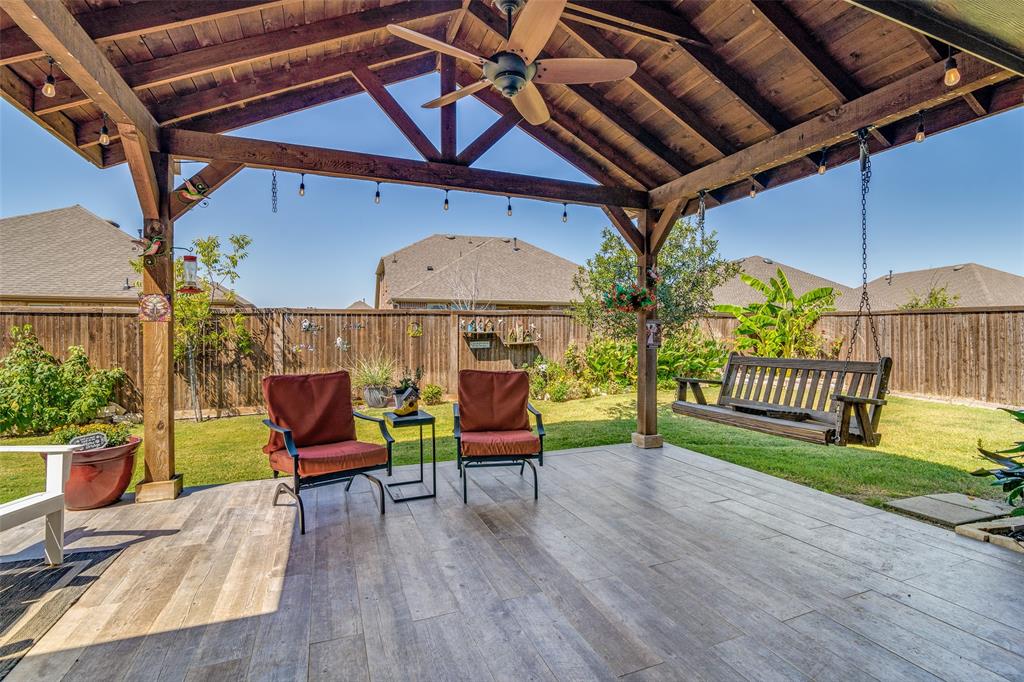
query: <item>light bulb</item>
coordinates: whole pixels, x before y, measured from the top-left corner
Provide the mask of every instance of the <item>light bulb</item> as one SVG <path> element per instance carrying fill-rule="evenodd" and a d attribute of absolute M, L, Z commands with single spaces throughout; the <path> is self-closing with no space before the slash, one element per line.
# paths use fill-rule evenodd
<path fill-rule="evenodd" d="M 823 147 L 821 150 L 817 172 L 820 175 L 824 175 L 827 169 L 827 149 Z"/>
<path fill-rule="evenodd" d="M 107 125 L 105 124 L 101 127 L 98 139 L 98 143 L 103 146 L 108 146 L 110 143 L 109 131 Z"/>
<path fill-rule="evenodd" d="M 51 98 L 55 96 L 56 92 L 55 84 L 55 80 L 52 74 L 47 75 L 45 82 L 41 89 L 42 94 L 47 98 Z"/>
<path fill-rule="evenodd" d="M 915 142 L 920 143 L 924 141 L 926 136 L 924 118 L 923 111 L 919 111 L 917 115 L 918 121 L 918 125 L 915 134 L 914 138 Z"/>
<path fill-rule="evenodd" d="M 443 208 L 444 212 L 449 210 L 449 205 L 448 192 L 446 189 L 445 194 L 445 196 L 443 204 Z"/>
<path fill-rule="evenodd" d="M 961 77 L 955 56 L 950 55 L 945 62 L 944 84 L 948 87 L 952 87 L 960 83 Z"/>
<path fill-rule="evenodd" d="M 563 202 L 563 208 L 562 221 L 563 223 L 567 223 L 568 219 L 567 209 L 567 205 Z"/>
<path fill-rule="evenodd" d="M 381 183 L 377 183 L 377 187 L 374 198 L 374 203 L 378 205 L 381 203 L 380 184 Z"/>
<path fill-rule="evenodd" d="M 506 213 L 509 218 L 513 215 L 512 211 L 512 207 L 510 199 L 510 197 L 507 197 L 507 209 Z"/>
<path fill-rule="evenodd" d="M 305 195 L 304 174 L 302 174 L 298 191 L 299 196 L 302 197 Z"/>
<path fill-rule="evenodd" d="M 818 164 L 817 173 L 820 175 L 824 175 L 826 172 L 827 168 L 826 163 L 822 162 Z"/>
<path fill-rule="evenodd" d="M 757 187 L 752 184 L 750 188 L 749 195 L 750 198 L 755 198 L 757 194 Z"/>

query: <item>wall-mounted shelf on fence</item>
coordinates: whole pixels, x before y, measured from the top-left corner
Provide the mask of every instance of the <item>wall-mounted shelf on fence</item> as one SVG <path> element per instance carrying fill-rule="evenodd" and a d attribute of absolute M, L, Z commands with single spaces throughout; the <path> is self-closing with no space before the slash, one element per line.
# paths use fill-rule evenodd
<path fill-rule="evenodd" d="M 466 337 L 487 336 L 494 336 L 497 332 L 493 330 L 483 330 L 475 331 L 465 330 L 461 333 Z"/>
<path fill-rule="evenodd" d="M 515 347 L 536 346 L 538 341 L 528 340 L 530 341 L 519 341 L 503 340 L 504 344 L 508 347 Z"/>

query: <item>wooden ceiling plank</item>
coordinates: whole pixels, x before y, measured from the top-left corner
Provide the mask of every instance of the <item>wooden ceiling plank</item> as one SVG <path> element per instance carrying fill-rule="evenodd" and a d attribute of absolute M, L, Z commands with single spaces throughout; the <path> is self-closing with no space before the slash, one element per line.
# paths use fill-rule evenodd
<path fill-rule="evenodd" d="M 501 116 L 494 123 L 481 133 L 458 154 L 456 162 L 467 166 L 471 165 L 511 130 L 523 120 L 518 111 L 511 110 Z"/>
<path fill-rule="evenodd" d="M 352 70 L 353 76 L 357 79 L 364 89 L 419 153 L 427 160 L 434 161 L 441 159 L 441 153 L 388 91 L 385 86 L 375 74 L 366 66 L 361 64 L 356 64 Z"/>
<path fill-rule="evenodd" d="M 681 16 L 672 11 L 669 6 L 661 7 L 658 3 L 644 2 L 635 2 L 623 3 L 616 0 L 573 0 L 566 5 L 569 9 L 618 22 L 645 32 L 656 34 L 673 41 L 680 41 L 704 48 L 710 47 L 706 39 L 701 35 Z"/>
<path fill-rule="evenodd" d="M 300 30 L 288 28 L 129 65 L 120 70 L 123 77 L 133 89 L 148 88 L 289 53 L 295 50 L 325 45 L 349 37 L 381 29 L 390 23 L 401 23 L 455 10 L 460 7 L 458 0 L 437 0 L 429 3 L 402 3 L 343 15 L 305 26 Z M 58 92 L 58 96 L 40 104 L 37 114 L 83 105 L 90 100 L 84 92 L 72 91 Z"/>
<path fill-rule="evenodd" d="M 284 4 L 291 0 L 220 0 L 214 3 L 202 3 L 189 0 L 165 0 L 161 2 L 144 2 L 136 4 L 129 4 L 77 14 L 75 18 L 89 36 L 96 42 L 103 43 L 213 20 Z M 28 60 L 44 58 L 46 54 L 17 26 L 0 31 L 0 65 L 15 63 Z"/>
<path fill-rule="evenodd" d="M 206 188 L 204 197 L 208 197 L 235 175 L 244 168 L 243 164 L 228 162 L 212 162 L 190 177 L 191 184 L 202 183 Z M 186 188 L 183 182 L 172 194 L 170 201 L 170 212 L 172 220 L 177 220 L 202 201 L 187 202 L 178 194 Z"/>
<path fill-rule="evenodd" d="M 568 202 L 601 206 L 608 204 L 630 208 L 644 208 L 647 203 L 647 192 L 621 187 L 612 187 L 471 168 L 449 163 L 416 161 L 392 157 L 176 129 L 163 130 L 162 142 L 166 152 L 174 156 L 189 159 L 240 163 L 250 167 L 275 169 L 293 172 L 458 190 L 559 202 Z"/>
<path fill-rule="evenodd" d="M 1024 55 L 1013 52 L 991 40 L 950 24 L 931 12 L 921 11 L 909 3 L 890 0 L 883 2 L 875 0 L 846 0 L 851 4 L 941 41 L 1005 69 L 1024 76 Z"/>
<path fill-rule="evenodd" d="M 712 190 L 746 177 L 775 167 L 824 147 L 831 147 L 849 138 L 858 129 L 867 126 L 879 126 L 929 108 L 978 89 L 1010 78 L 1011 74 L 970 55 L 963 55 L 960 66 L 962 77 L 957 87 L 946 87 L 943 82 L 943 63 L 934 64 L 776 135 L 652 190 L 652 206 L 661 207 L 678 198 L 695 196 L 700 189 Z"/>

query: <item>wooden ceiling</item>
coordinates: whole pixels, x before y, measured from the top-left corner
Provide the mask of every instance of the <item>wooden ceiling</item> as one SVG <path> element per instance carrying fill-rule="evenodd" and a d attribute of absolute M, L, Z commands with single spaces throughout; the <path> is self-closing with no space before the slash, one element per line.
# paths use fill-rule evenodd
<path fill-rule="evenodd" d="M 641 67 L 625 82 L 591 85 L 540 85 L 553 117 L 540 127 L 523 122 L 505 99 L 489 88 L 476 96 L 502 116 L 490 131 L 456 156 L 445 141 L 445 158 L 431 159 L 431 142 L 409 137 L 428 160 L 467 166 L 516 124 L 600 184 L 651 194 L 658 207 L 668 206 L 677 189 L 684 212 L 695 186 L 711 190 L 711 203 L 728 201 L 815 173 L 820 153 L 798 144 L 831 120 L 838 126 L 829 139 L 828 165 L 847 162 L 856 156 L 850 127 L 867 101 L 894 91 L 884 104 L 876 102 L 872 146 L 876 151 L 913 140 L 919 102 L 929 134 L 1021 105 L 1024 83 L 1015 71 L 1013 33 L 1000 24 L 985 34 L 984 11 L 969 12 L 971 32 L 915 30 L 915 18 L 883 16 L 876 3 L 835 0 L 679 0 L 668 2 L 571 1 L 541 57 L 600 56 L 633 58 Z M 503 17 L 485 0 L 245 0 L 138 2 L 119 0 L 62 0 L 69 11 L 161 127 L 218 134 L 436 71 L 441 61 L 435 54 L 391 36 L 383 27 L 396 22 L 487 56 L 502 43 Z M 0 12 L 0 88 L 5 98 L 97 166 L 108 167 L 127 160 L 116 125 L 110 125 L 113 141 L 107 148 L 98 144 L 103 112 L 82 88 L 64 74 L 57 54 L 57 96 L 48 99 L 39 93 L 49 69 L 46 56 L 6 12 Z M 984 45 L 996 48 L 997 67 L 962 53 L 959 58 L 969 78 L 962 88 L 919 99 L 911 92 L 894 101 L 915 76 L 942 72 L 937 63 L 963 49 L 990 60 Z M 444 78 L 464 84 L 480 78 L 472 64 L 457 62 Z M 24 0 L 0 0 L 0 6 L 24 21 Z M 998 5 L 998 0 L 963 0 L 976 9 Z M 386 91 L 374 97 L 392 119 L 402 114 L 388 110 Z M 223 180 L 240 167 L 239 163 L 222 165 Z M 777 140 L 790 130 L 791 145 Z"/>

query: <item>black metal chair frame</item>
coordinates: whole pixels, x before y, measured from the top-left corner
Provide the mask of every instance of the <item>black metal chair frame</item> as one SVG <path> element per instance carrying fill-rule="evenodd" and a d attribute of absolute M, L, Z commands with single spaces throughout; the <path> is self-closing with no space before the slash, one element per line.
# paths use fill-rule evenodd
<path fill-rule="evenodd" d="M 453 403 L 454 431 L 457 453 L 457 465 L 462 483 L 464 504 L 468 503 L 468 468 L 472 467 L 476 468 L 520 465 L 520 476 L 524 473 L 525 465 L 529 465 L 533 473 L 534 485 L 534 500 L 538 499 L 539 495 L 538 480 L 538 471 L 531 460 L 536 459 L 542 467 L 544 450 L 543 443 L 545 432 L 541 414 L 535 407 L 528 403 L 527 409 L 536 419 L 537 432 L 540 442 L 540 448 L 537 453 L 525 455 L 507 455 L 463 456 L 461 440 L 462 433 L 459 407 L 458 403 Z"/>
<path fill-rule="evenodd" d="M 313 488 L 347 479 L 345 490 L 349 490 L 353 481 L 356 476 L 363 476 L 377 486 L 379 495 L 379 507 L 381 515 L 385 515 L 385 505 L 383 483 L 369 472 L 386 469 L 388 478 L 392 475 L 392 448 L 394 439 L 387 430 L 385 420 L 353 411 L 353 417 L 377 423 L 386 442 L 387 454 L 387 463 L 352 469 L 314 476 L 299 476 L 299 466 L 300 454 L 290 429 L 278 425 L 266 418 L 262 422 L 272 430 L 282 434 L 287 452 L 293 459 L 293 481 L 291 486 L 284 482 L 279 482 L 274 495 L 273 503 L 276 507 L 280 493 L 286 493 L 295 499 L 299 515 L 300 534 L 305 534 L 304 508 L 300 493 L 301 489 Z M 274 470 L 274 479 L 278 478 L 280 472 Z"/>

